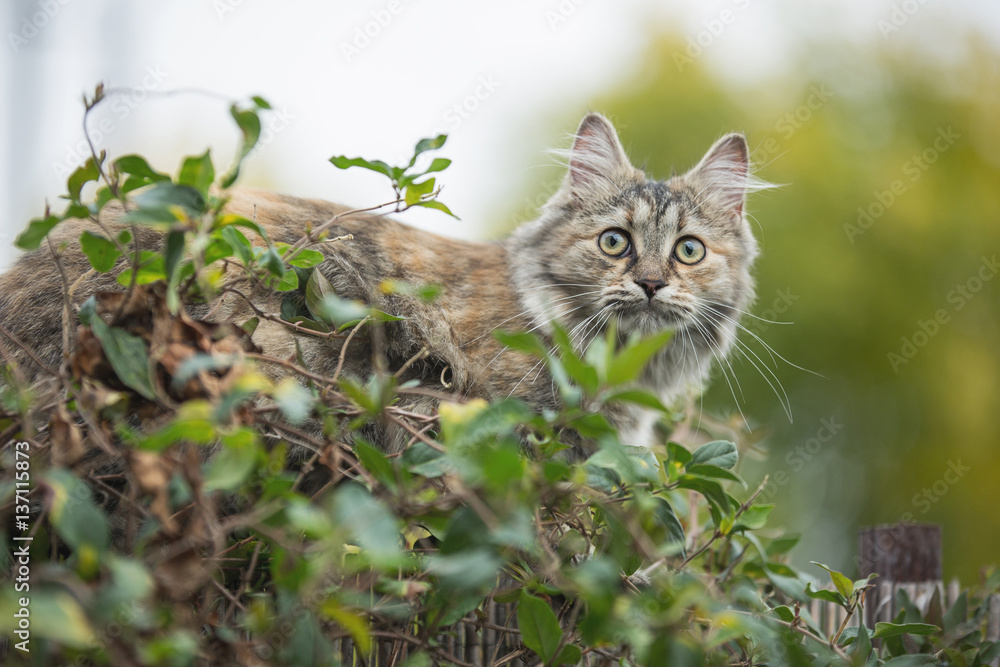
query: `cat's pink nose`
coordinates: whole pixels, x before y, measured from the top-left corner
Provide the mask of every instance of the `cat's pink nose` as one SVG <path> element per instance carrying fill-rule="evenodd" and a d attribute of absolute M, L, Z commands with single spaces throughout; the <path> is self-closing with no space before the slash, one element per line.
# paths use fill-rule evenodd
<path fill-rule="evenodd" d="M 656 280 L 648 278 L 644 278 L 635 281 L 644 291 L 649 299 L 652 300 L 658 290 L 665 286 L 664 282 L 660 280 Z"/>

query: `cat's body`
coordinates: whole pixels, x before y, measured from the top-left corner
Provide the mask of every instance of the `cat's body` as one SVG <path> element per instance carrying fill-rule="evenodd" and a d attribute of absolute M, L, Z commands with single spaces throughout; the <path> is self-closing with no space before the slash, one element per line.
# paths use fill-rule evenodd
<path fill-rule="evenodd" d="M 326 259 L 319 267 L 340 297 L 362 301 L 405 319 L 384 324 L 378 341 L 365 329 L 353 338 L 344 357 L 343 373 L 363 378 L 371 369 L 373 346 L 378 346 L 391 372 L 405 367 L 400 377 L 461 397 L 502 398 L 513 394 L 536 408 L 557 406 L 558 394 L 536 359 L 503 347 L 491 334 L 496 329 L 551 332 L 551 320 L 558 320 L 581 350 L 613 321 L 623 335 L 674 329 L 674 339 L 647 367 L 640 383 L 669 402 L 705 381 L 712 361 L 727 354 L 735 334 L 736 321 L 753 297 L 749 270 L 757 248 L 741 210 L 749 176 L 745 140 L 736 134 L 719 141 L 695 170 L 666 182 L 651 181 L 628 163 L 611 125 L 597 114 L 584 118 L 570 153 L 567 180 L 536 221 L 525 224 L 503 243 L 475 243 L 436 236 L 373 214 L 344 215 L 330 230 L 330 237 L 353 237 L 321 245 Z M 64 284 L 72 284 L 90 268 L 76 241 L 91 222 L 65 222 L 52 232 L 52 241 L 70 244 L 62 256 L 62 277 L 47 247 L 25 254 L 0 280 L 0 324 L 50 366 L 57 366 L 62 356 Z M 307 232 L 348 210 L 337 204 L 238 189 L 226 209 L 262 224 L 272 240 L 293 244 Z M 262 318 L 252 338 L 265 354 L 283 359 L 295 358 L 297 341 L 305 364 L 312 373 L 331 376 L 338 365 L 344 340 L 294 333 L 285 324 Z M 243 322 L 259 311 L 277 315 L 283 295 L 244 283 L 198 314 L 217 321 Z M 649 418 L 637 411 L 613 410 L 606 415 L 619 429 L 625 444 L 650 444 Z M 97 290 L 122 290 L 115 280 L 116 271 L 80 281 L 72 296 L 75 307 Z M 437 284 L 443 289 L 433 302 L 381 289 L 386 280 L 418 285 Z M 38 363 L 4 335 L 0 335 L 5 360 L 14 360 L 28 376 L 38 376 Z M 380 434 L 383 448 L 398 451 L 409 435 L 389 429 Z M 424 413 L 433 412 L 437 398 L 414 396 L 407 408 Z M 163 244 L 156 232 L 144 231 L 138 240 L 147 250 Z M 112 228 L 121 212 L 109 207 L 104 222 Z M 278 366 L 267 372 L 287 373 Z"/>

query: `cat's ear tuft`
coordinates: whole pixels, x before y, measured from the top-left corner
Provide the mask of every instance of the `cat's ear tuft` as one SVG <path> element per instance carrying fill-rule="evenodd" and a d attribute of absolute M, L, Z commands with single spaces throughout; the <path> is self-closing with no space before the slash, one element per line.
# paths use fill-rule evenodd
<path fill-rule="evenodd" d="M 622 177 L 630 173 L 633 169 L 618 138 L 615 128 L 605 117 L 597 113 L 589 113 L 582 121 L 575 135 L 573 144 L 569 154 L 569 183 L 574 192 L 591 191 L 595 189 L 606 190 Z"/>
<path fill-rule="evenodd" d="M 741 215 L 747 191 L 752 187 L 753 180 L 750 174 L 749 150 L 746 139 L 742 134 L 731 133 L 718 140 L 690 173 L 696 181 L 697 190 L 703 198 L 716 202 L 726 209 Z"/>

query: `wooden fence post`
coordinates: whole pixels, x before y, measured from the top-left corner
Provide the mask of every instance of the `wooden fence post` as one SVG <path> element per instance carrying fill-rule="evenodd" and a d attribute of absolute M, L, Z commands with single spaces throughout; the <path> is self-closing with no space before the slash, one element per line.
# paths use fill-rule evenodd
<path fill-rule="evenodd" d="M 901 588 L 906 590 L 912 601 L 920 608 L 925 609 L 936 591 L 943 601 L 944 594 L 942 576 L 942 531 L 939 525 L 898 523 L 862 529 L 859 534 L 859 549 L 858 566 L 862 579 L 875 572 L 880 576 L 874 580 L 875 588 L 867 594 L 865 608 L 865 623 L 870 629 L 878 621 L 891 621 L 896 612 L 894 608 L 896 591 Z"/>

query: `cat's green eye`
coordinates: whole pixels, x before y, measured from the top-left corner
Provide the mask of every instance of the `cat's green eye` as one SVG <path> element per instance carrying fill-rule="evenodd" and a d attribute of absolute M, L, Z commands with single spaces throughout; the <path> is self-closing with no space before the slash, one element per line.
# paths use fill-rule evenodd
<path fill-rule="evenodd" d="M 630 240 L 626 233 L 617 229 L 610 229 L 601 233 L 598 240 L 599 248 L 606 254 L 612 257 L 620 257 L 626 254 L 630 248 Z"/>
<path fill-rule="evenodd" d="M 703 243 L 695 237 L 684 237 L 678 241 L 675 247 L 674 252 L 675 257 L 681 262 L 685 264 L 692 265 L 696 264 L 703 260 L 706 255 L 706 249 Z"/>

